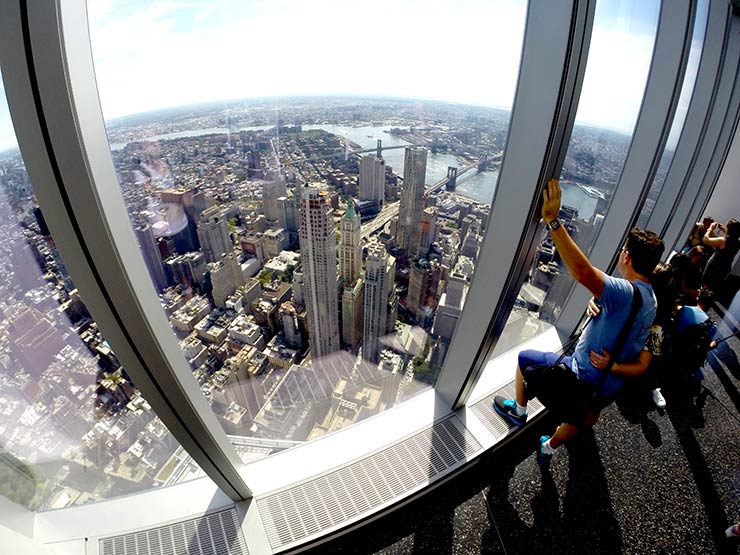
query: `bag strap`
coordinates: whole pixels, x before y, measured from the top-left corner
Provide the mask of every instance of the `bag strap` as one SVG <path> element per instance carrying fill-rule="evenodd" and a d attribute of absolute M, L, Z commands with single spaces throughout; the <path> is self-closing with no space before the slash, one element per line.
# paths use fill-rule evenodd
<path fill-rule="evenodd" d="M 620 332 L 615 347 L 612 352 L 609 362 L 603 371 L 602 375 L 593 393 L 594 398 L 597 394 L 616 361 L 617 356 L 621 353 L 640 307 L 642 306 L 642 297 L 634 283 L 630 282 L 633 290 L 632 302 L 628 318 Z"/>

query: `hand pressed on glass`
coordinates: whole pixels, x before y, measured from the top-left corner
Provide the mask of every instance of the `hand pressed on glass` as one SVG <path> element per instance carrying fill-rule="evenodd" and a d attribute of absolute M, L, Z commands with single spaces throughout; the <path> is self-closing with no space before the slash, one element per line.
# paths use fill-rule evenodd
<path fill-rule="evenodd" d="M 556 219 L 558 216 L 560 209 L 562 192 L 559 183 L 557 179 L 550 179 L 547 185 L 543 191 L 542 217 L 547 224 Z"/>

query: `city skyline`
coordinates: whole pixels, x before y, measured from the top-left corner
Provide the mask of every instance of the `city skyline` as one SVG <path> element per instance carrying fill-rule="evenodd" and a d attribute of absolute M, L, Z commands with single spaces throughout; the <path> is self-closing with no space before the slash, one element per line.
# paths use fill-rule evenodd
<path fill-rule="evenodd" d="M 231 70 L 234 61 L 228 56 L 212 56 L 213 44 L 228 52 L 241 34 L 235 30 L 249 28 L 253 42 L 290 48 L 281 41 L 270 41 L 270 34 L 275 28 L 290 37 L 285 25 L 301 24 L 296 33 L 312 25 L 341 29 L 338 49 L 316 33 L 300 47 L 302 55 L 316 57 L 332 48 L 333 58 L 356 55 L 350 44 L 373 44 L 382 59 L 392 59 L 393 48 L 371 40 L 373 32 L 384 25 L 382 20 L 373 19 L 392 12 L 399 26 L 420 16 L 407 2 L 381 2 L 371 14 L 363 13 L 363 26 L 348 25 L 355 20 L 352 10 L 333 0 L 310 3 L 310 7 L 294 0 L 251 2 L 148 2 L 101 0 L 88 3 L 90 31 L 103 112 L 106 120 L 171 108 L 181 108 L 207 103 L 271 97 L 278 107 L 282 99 L 297 96 L 341 96 L 453 102 L 467 105 L 510 109 L 514 98 L 526 9 L 525 0 L 498 0 L 494 3 L 474 1 L 462 3 L 433 2 L 423 13 L 425 23 L 417 32 L 438 26 L 448 33 L 446 45 L 462 43 L 465 50 L 444 49 L 427 58 L 408 84 L 402 72 L 369 88 L 366 80 L 353 78 L 354 71 L 330 82 L 330 90 L 322 77 L 281 72 L 287 60 L 293 70 L 307 71 L 290 60 L 290 50 L 272 52 L 260 66 L 264 77 L 255 82 L 250 71 L 241 76 Z M 584 85 L 576 122 L 630 134 L 644 90 L 644 79 L 651 60 L 659 3 L 655 0 L 644 2 L 604 0 L 598 3 Z M 17 145 L 5 104 L 4 91 L 0 86 L 0 152 Z M 479 71 L 480 60 L 470 60 L 469 52 L 495 52 L 495 72 Z M 438 77 L 446 64 L 465 75 L 465 87 Z M 150 63 L 154 69 L 147 73 L 148 87 L 134 87 L 135 79 Z M 684 117 L 691 96 L 686 94 L 677 107 L 677 117 Z M 696 76 L 698 56 L 690 59 L 686 76 Z M 194 67 L 204 73 L 182 86 L 182 78 L 191 75 Z M 698 10 L 697 27 L 706 26 L 706 10 Z M 667 142 L 672 147 L 678 138 L 675 132 Z M 605 98 L 611 106 L 610 111 L 601 108 Z M 466 21 L 465 25 L 448 25 L 449 21 Z M 352 67 L 339 61 L 338 67 Z"/>
<path fill-rule="evenodd" d="M 360 14 L 352 6 L 333 0 L 306 3 L 293 0 L 247 2 L 221 1 L 218 5 L 170 2 L 148 3 L 105 1 L 90 2 L 90 27 L 103 108 L 106 119 L 173 106 L 244 97 L 243 90 L 251 90 L 250 97 L 279 97 L 285 94 L 375 96 L 447 101 L 510 109 L 514 97 L 526 12 L 526 0 L 448 2 L 439 0 L 425 4 L 422 11 L 413 2 L 382 0 Z M 645 2 L 602 0 L 597 6 L 585 92 L 578 121 L 629 133 L 635 123 L 631 115 L 641 100 L 644 83 L 639 79 L 620 79 L 619 91 L 612 87 L 616 75 L 641 75 L 649 68 L 659 5 L 656 0 Z M 392 61 L 397 45 L 376 40 L 377 31 L 388 26 L 389 15 L 393 26 L 404 29 L 406 44 L 425 44 L 429 29 L 445 29 L 445 47 L 436 49 L 433 56 L 414 56 L 415 72 L 394 72 L 393 80 L 366 80 L 362 72 L 340 70 L 338 78 L 327 83 L 324 77 L 294 61 L 290 41 L 271 41 L 275 28 L 284 36 L 300 36 L 307 29 L 332 29 L 332 34 L 313 33 L 301 45 L 301 58 L 322 59 L 329 50 L 337 68 L 353 67 L 355 44 L 372 44 L 374 58 Z M 217 43 L 221 51 L 230 51 L 246 27 L 254 44 L 271 44 L 260 67 L 266 75 L 255 83 L 250 74 L 238 77 L 230 70 L 232 63 L 228 56 L 214 58 L 209 51 Z M 145 92 L 131 89 L 127 76 L 138 74 L 140 66 L 156 56 L 168 57 L 168 68 L 157 67 L 168 75 L 148 75 L 154 82 Z M 195 66 L 214 78 L 198 80 L 186 88 L 177 85 L 182 75 L 188 75 Z M 442 79 L 443 67 L 452 67 L 466 79 L 464 88 L 454 80 Z M 615 109 L 604 113 L 596 98 L 610 98 Z M 495 71 L 481 71 L 481 64 L 495 63 Z M 282 72 L 288 62 L 291 72 Z"/>

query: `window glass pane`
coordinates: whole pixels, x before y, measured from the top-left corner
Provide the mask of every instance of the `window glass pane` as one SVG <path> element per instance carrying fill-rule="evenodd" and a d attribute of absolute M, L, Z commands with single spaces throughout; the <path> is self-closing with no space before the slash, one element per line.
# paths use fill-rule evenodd
<path fill-rule="evenodd" d="M 434 385 L 460 316 L 485 232 L 516 84 L 526 10 L 525 0 L 411 2 L 382 0 L 361 10 L 347 2 L 290 0 L 278 3 L 212 2 L 89 2 L 91 34 L 101 101 L 123 196 L 161 302 L 204 394 L 245 462 L 326 434 L 386 409 Z M 407 47 L 424 44 L 441 32 L 432 50 Z"/>
<path fill-rule="evenodd" d="M 598 0 L 583 86 L 576 115 L 576 120 L 560 179 L 563 192 L 561 219 L 586 255 L 594 243 L 622 169 L 641 104 L 652 56 L 660 5 L 659 0 Z M 574 282 L 561 262 L 545 230 L 526 281 L 520 291 L 503 333 L 494 350 L 494 356 L 514 347 L 539 333 L 556 320 Z"/>
<path fill-rule="evenodd" d="M 98 330 L 64 265 L 38 205 L 17 144 L 6 101 L 4 88 L 0 80 L 0 263 L 3 270 L 0 282 L 0 495 L 36 511 L 95 501 L 189 479 L 203 473 L 183 455 L 182 448 L 150 408 Z"/>
<path fill-rule="evenodd" d="M 709 0 L 699 0 L 697 9 L 688 61 L 677 108 L 666 145 L 659 164 L 656 174 L 637 222 L 637 227 L 645 227 L 653 211 L 656 202 L 662 190 L 663 185 L 675 153 L 675 149 L 686 119 L 696 81 L 706 30 L 709 4 Z"/>

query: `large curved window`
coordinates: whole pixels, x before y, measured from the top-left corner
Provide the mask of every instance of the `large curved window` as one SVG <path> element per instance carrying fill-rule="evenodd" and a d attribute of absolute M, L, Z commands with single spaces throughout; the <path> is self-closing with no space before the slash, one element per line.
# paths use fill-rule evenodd
<path fill-rule="evenodd" d="M 434 385 L 455 331 L 476 268 L 505 141 L 518 71 L 526 8 L 524 0 L 424 5 L 411 2 L 380 2 L 361 10 L 342 2 L 225 3 L 216 8 L 210 3 L 90 2 L 90 28 L 99 92 L 122 193 L 154 284 L 192 371 L 218 418 L 245 462 L 326 434 L 384 410 Z M 432 49 L 417 48 L 439 31 L 445 35 Z"/>
<path fill-rule="evenodd" d="M 651 61 L 660 5 L 659 0 L 599 0 L 597 4 L 585 75 L 574 126 L 560 178 L 563 191 L 561 218 L 580 248 L 588 254 L 596 239 L 624 164 L 641 104 Z M 499 354 L 534 336 L 556 321 L 574 283 L 562 264 L 547 233 L 543 231 L 534 261 L 494 353 Z"/>
<path fill-rule="evenodd" d="M 53 509 L 110 498 L 202 475 L 148 405 L 98 329 L 72 281 L 36 201 L 35 194 L 17 145 L 7 107 L 3 85 L 0 81 L 0 265 L 3 269 L 0 281 L 0 495 L 31 509 Z"/>
<path fill-rule="evenodd" d="M 654 179 L 637 222 L 637 227 L 644 227 L 648 221 L 662 190 L 669 169 L 675 153 L 676 146 L 680 137 L 688 112 L 688 108 L 691 100 L 698 73 L 700 59 L 706 32 L 709 4 L 709 0 L 700 0 L 698 3 L 688 61 L 686 71 L 682 85 L 677 108 L 667 141 Z"/>

